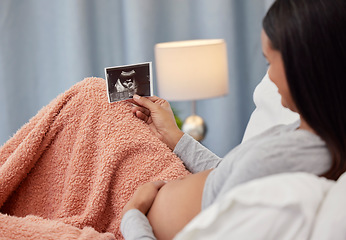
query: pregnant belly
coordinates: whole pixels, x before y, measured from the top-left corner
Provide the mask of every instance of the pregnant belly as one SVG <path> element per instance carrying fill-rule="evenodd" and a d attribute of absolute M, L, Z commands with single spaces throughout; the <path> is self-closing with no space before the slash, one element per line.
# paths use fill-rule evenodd
<path fill-rule="evenodd" d="M 171 181 L 169 182 L 161 188 L 150 210 L 147 215 L 156 237 L 161 240 L 167 239 L 171 239 L 193 218 L 201 211 L 201 203 L 203 190 L 205 181 L 211 170 L 207 170 L 196 174 L 192 174 L 178 180 Z"/>

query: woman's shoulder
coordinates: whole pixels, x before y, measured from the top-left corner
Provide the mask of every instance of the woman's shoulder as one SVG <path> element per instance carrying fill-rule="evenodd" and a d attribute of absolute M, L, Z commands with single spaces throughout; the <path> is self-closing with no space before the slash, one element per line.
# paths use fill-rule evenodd
<path fill-rule="evenodd" d="M 287 133 L 293 132 L 298 128 L 300 124 L 300 120 L 298 120 L 294 122 L 289 124 L 280 124 L 273 126 L 254 137 L 255 138 L 262 138 L 266 136 L 278 136 Z"/>
<path fill-rule="evenodd" d="M 236 156 L 237 159 L 242 158 L 240 159 L 249 158 L 254 160 L 257 159 L 266 159 L 270 158 L 274 156 L 281 156 L 295 154 L 301 154 L 301 152 L 313 151 L 314 153 L 318 149 L 322 149 L 323 152 L 326 147 L 325 142 L 318 136 L 310 132 L 303 130 L 297 129 L 300 123 L 301 122 L 297 121 L 293 123 L 288 125 L 277 125 L 273 127 L 242 143 L 225 156 L 225 158 L 230 157 Z"/>
<path fill-rule="evenodd" d="M 266 169 L 270 172 L 280 169 L 280 171 L 301 169 L 299 170 L 309 170 L 313 164 L 320 166 L 315 173 L 319 173 L 327 167 L 330 163 L 330 154 L 324 141 L 318 136 L 313 133 L 303 130 L 297 129 L 299 126 L 299 122 L 294 123 L 289 125 L 279 125 L 272 128 L 253 138 L 248 140 L 240 145 L 235 149 L 225 156 L 222 164 L 227 165 L 229 164 L 237 168 L 244 168 L 245 171 L 252 171 L 247 168 L 260 170 L 258 169 Z"/>
<path fill-rule="evenodd" d="M 255 152 L 260 152 L 266 157 L 279 155 L 277 156 L 295 156 L 306 155 L 313 156 L 322 152 L 327 152 L 326 143 L 317 135 L 311 132 L 304 130 L 297 129 L 293 130 L 289 129 L 293 126 L 286 126 L 282 127 L 279 127 L 275 129 L 272 129 L 272 134 L 263 135 L 262 137 L 253 142 L 251 148 L 255 154 L 259 154 Z"/>
<path fill-rule="evenodd" d="M 280 170 L 278 171 L 305 171 L 317 174 L 321 174 L 327 169 L 330 164 L 330 154 L 324 141 L 318 136 L 306 130 L 295 129 L 291 130 L 294 125 L 289 126 L 283 126 L 273 130 L 274 133 L 263 136 L 252 143 L 252 146 L 248 146 L 245 151 L 240 165 L 248 166 L 250 165 L 259 169 L 267 169 L 268 172 Z"/>
<path fill-rule="evenodd" d="M 285 125 L 283 124 L 274 126 L 249 140 L 242 145 L 250 145 L 251 148 L 258 147 L 262 149 L 267 149 L 273 147 L 277 148 L 280 147 L 299 147 L 297 148 L 303 147 L 306 145 L 315 145 L 321 147 L 325 147 L 325 142 L 317 135 L 311 132 L 304 130 L 299 129 L 300 122 L 299 120 L 291 124 Z"/>

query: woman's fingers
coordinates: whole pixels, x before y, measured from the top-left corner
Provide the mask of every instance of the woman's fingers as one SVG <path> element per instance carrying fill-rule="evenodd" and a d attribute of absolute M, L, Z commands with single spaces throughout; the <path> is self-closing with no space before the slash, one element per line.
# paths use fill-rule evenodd
<path fill-rule="evenodd" d="M 146 115 L 146 116 L 150 116 L 150 110 L 149 110 L 146 108 L 138 106 L 133 106 L 132 109 L 131 109 L 134 114 L 138 111 L 139 111 Z"/>
<path fill-rule="evenodd" d="M 135 113 L 136 117 L 149 124 L 151 123 L 150 118 L 151 117 L 147 115 L 140 111 L 136 111 Z"/>
<path fill-rule="evenodd" d="M 144 184 L 137 189 L 132 197 L 126 205 L 124 206 L 122 214 L 123 216 L 128 210 L 132 209 L 136 209 L 140 210 L 143 214 L 146 214 L 150 208 L 160 188 L 164 185 L 165 185 L 166 181 L 157 181 L 153 182 L 149 182 Z"/>
<path fill-rule="evenodd" d="M 142 97 L 138 95 L 134 95 L 133 98 L 134 101 L 141 106 L 145 107 L 146 108 L 150 110 L 148 111 L 153 111 L 156 107 L 157 109 L 157 104 L 155 104 L 154 99 L 159 99 L 159 98 L 155 96 L 151 97 Z"/>
<path fill-rule="evenodd" d="M 151 96 L 146 98 L 150 100 L 153 102 L 155 102 L 159 100 L 164 100 L 156 96 Z"/>

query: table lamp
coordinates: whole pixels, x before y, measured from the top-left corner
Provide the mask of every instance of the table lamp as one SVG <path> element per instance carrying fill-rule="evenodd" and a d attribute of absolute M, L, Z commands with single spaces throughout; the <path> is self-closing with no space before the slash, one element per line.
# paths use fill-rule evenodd
<path fill-rule="evenodd" d="M 181 101 L 192 100 L 192 115 L 185 120 L 182 126 L 182 131 L 189 134 L 197 140 L 200 141 L 205 137 L 206 129 L 204 121 L 201 117 L 196 115 L 196 100 L 216 97 L 228 94 L 228 68 L 226 42 L 222 39 L 205 39 L 201 40 L 193 40 L 161 43 L 155 44 L 155 55 L 157 80 L 159 96 L 169 101 Z"/>

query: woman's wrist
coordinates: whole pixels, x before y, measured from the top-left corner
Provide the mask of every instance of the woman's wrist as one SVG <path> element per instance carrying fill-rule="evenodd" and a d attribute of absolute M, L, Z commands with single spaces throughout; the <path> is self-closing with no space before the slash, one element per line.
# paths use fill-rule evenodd
<path fill-rule="evenodd" d="M 184 134 L 184 132 L 182 132 L 178 127 L 175 131 L 171 132 L 165 136 L 166 143 L 171 150 L 173 151 L 175 147 L 181 138 Z"/>

